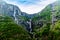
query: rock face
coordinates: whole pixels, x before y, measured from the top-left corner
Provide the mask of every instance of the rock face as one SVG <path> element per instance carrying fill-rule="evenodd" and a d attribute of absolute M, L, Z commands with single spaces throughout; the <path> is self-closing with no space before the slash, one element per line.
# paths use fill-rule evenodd
<path fill-rule="evenodd" d="M 21 24 L 25 26 L 26 29 L 30 29 L 29 28 L 27 21 L 30 17 L 29 14 L 24 13 L 26 12 L 21 12 L 19 8 L 15 5 L 9 4 L 4 1 L 0 1 L 0 16 L 10 16 L 17 24 Z"/>
<path fill-rule="evenodd" d="M 11 4 L 7 4 L 6 2 L 2 1 L 0 1 L 0 15 L 9 16 L 10 16 L 18 23 L 19 18 L 17 17 L 22 16 L 21 13 L 20 9 L 16 6 Z"/>

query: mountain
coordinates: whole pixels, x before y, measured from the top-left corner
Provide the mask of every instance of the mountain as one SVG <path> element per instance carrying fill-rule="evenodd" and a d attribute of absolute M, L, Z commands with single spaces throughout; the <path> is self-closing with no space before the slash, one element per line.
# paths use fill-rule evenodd
<path fill-rule="evenodd" d="M 42 11 L 35 14 L 34 17 L 32 18 L 32 22 L 33 22 L 33 30 L 35 30 L 36 31 L 38 29 L 38 30 L 45 25 L 47 25 L 47 24 L 52 24 L 52 20 L 54 21 L 54 24 L 56 21 L 60 20 L 60 4 L 59 3 L 60 3 L 60 1 L 57 1 L 53 3 L 46 6 Z M 53 18 L 53 19 L 52 19 Z M 36 30 L 35 29 L 36 29 Z"/>
<path fill-rule="evenodd" d="M 42 22 L 44 21 L 45 22 L 51 21 L 50 20 L 51 11 L 50 13 L 51 7 L 49 6 L 45 8 L 45 9 L 38 13 L 34 14 L 28 14 L 24 12 L 23 12 L 15 5 L 9 4 L 3 1 L 0 1 L 0 15 L 3 16 L 1 15 L 6 16 L 10 16 L 16 23 L 20 25 L 20 24 L 25 26 L 25 27 L 29 29 L 29 24 L 26 22 L 29 21 L 31 18 L 32 20 L 32 25 L 34 26 L 35 24 L 36 27 L 37 24 L 41 24 L 41 23 L 43 24 L 39 26 L 42 26 L 44 24 Z M 49 14 L 48 15 L 48 13 L 49 13 Z M 42 20 L 42 21 L 41 22 L 41 20 Z M 34 25 L 33 25 L 33 24 L 34 24 Z"/>
<path fill-rule="evenodd" d="M 51 9 L 52 11 L 51 7 L 52 9 L 51 4 L 49 5 L 40 12 L 39 12 L 35 14 L 28 14 L 24 12 L 23 12 L 15 5 L 9 4 L 3 1 L 0 1 L 0 16 L 3 16 L 1 15 L 6 16 L 10 16 L 16 23 L 20 25 L 20 24 L 25 26 L 25 27 L 29 29 L 29 24 L 26 22 L 29 21 L 31 19 L 32 20 L 32 24 L 33 26 L 37 26 L 38 25 L 42 27 L 43 25 L 43 24 L 47 23 L 51 23 L 51 17 L 52 19 L 51 14 L 52 14 Z M 57 8 L 57 10 L 58 10 L 58 9 Z M 57 16 L 56 15 L 56 17 L 57 17 Z"/>
<path fill-rule="evenodd" d="M 51 14 L 52 14 L 51 10 L 51 6 L 49 4 L 48 6 L 44 8 L 41 12 L 36 13 L 32 19 L 34 26 L 34 27 L 38 27 L 38 28 L 43 26 L 44 24 L 51 23 Z"/>
<path fill-rule="evenodd" d="M 9 4 L 3 1 L 0 1 L 0 38 L 1 40 L 35 40 L 36 39 L 36 40 L 55 40 L 56 39 L 56 40 L 60 40 L 60 1 L 55 2 L 47 6 L 46 6 L 46 8 L 43 9 L 42 11 L 35 14 L 27 14 L 28 13 L 22 12 L 16 5 Z M 57 21 L 54 22 L 55 23 L 54 26 L 52 25 L 52 18 L 54 18 L 55 19 L 56 17 Z M 25 28 L 27 28 L 25 29 Z M 54 15 L 53 15 L 54 14 Z M 52 28 L 53 27 L 53 28 Z M 27 29 L 27 30 L 26 30 Z"/>
<path fill-rule="evenodd" d="M 60 1 L 57 1 L 53 3 L 48 5 L 40 12 L 36 13 L 32 19 L 35 24 L 34 25 L 42 24 L 41 23 L 42 21 L 43 25 L 45 23 L 53 23 L 51 22 L 52 20 L 52 11 L 54 14 L 54 19 L 57 20 L 55 19 L 59 20 L 60 18 L 60 3 L 59 5 Z"/>
<path fill-rule="evenodd" d="M 50 4 L 44 8 L 41 12 L 39 12 L 32 18 L 33 24 L 33 31 L 36 35 L 38 40 L 60 40 L 60 1 L 57 1 L 55 2 L 51 4 Z M 52 19 L 54 23 L 52 25 Z M 53 20 L 54 19 L 56 20 Z"/>
<path fill-rule="evenodd" d="M 20 10 L 17 6 L 9 4 L 5 3 L 7 2 L 1 1 L 0 2 L 0 16 L 1 14 L 5 16 L 9 16 L 13 17 L 15 21 L 19 21 L 18 20 L 17 16 L 21 15 L 21 11 Z"/>
<path fill-rule="evenodd" d="M 30 15 L 26 13 L 21 11 L 16 5 L 9 4 L 4 1 L 0 1 L 0 16 L 8 16 L 12 18 L 15 22 L 15 23 L 19 25 L 23 25 L 24 27 L 25 28 L 29 30 L 29 24 L 26 22 L 29 21 L 29 19 L 32 19 L 30 18 L 34 16 L 32 15 Z"/>

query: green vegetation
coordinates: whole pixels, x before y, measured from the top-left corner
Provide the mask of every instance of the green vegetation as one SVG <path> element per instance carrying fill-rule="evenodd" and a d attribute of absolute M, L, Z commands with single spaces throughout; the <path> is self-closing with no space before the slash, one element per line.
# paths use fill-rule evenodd
<path fill-rule="evenodd" d="M 41 12 L 39 12 L 35 17 L 34 15 L 33 21 L 39 20 L 43 20 L 50 21 L 51 19 L 51 8 L 52 7 L 48 6 Z"/>
<path fill-rule="evenodd" d="M 5 16 L 0 15 L 0 40 L 60 40 L 60 5 L 56 2 L 55 8 L 55 12 L 53 13 L 55 13 L 55 17 L 57 20 L 54 24 L 53 26 L 51 21 L 52 19 L 51 6 L 49 5 L 41 12 L 40 12 L 32 18 L 32 21 L 33 30 L 32 34 L 33 33 L 31 38 L 31 34 L 29 34 L 25 28 L 21 25 L 17 25 L 13 20 L 11 17 Z M 18 18 L 25 22 L 28 21 L 28 18 L 23 16 L 18 16 Z"/>
<path fill-rule="evenodd" d="M 33 22 L 35 22 L 36 24 L 34 27 L 34 32 L 36 37 L 34 38 L 37 38 L 39 40 L 60 40 L 60 6 L 59 2 L 56 2 L 54 7 L 55 9 L 55 13 L 54 11 L 55 17 L 57 20 L 54 24 L 53 26 L 51 20 L 52 20 L 52 16 L 50 15 L 52 15 L 51 11 L 52 13 L 51 8 L 52 7 L 48 6 L 43 10 L 43 11 L 38 13 L 38 15 L 37 15 L 33 18 Z M 39 26 L 37 23 L 41 23 L 42 21 L 43 25 L 44 26 Z M 45 20 L 45 21 L 44 22 L 44 20 Z"/>
<path fill-rule="evenodd" d="M 60 40 L 60 20 L 58 20 L 55 24 L 54 26 L 50 25 L 49 23 L 44 25 L 43 27 L 39 28 L 39 30 L 37 29 L 36 28 L 35 33 L 36 35 L 38 40 Z M 37 32 L 37 30 L 38 30 L 38 31 Z"/>
<path fill-rule="evenodd" d="M 5 17 L 0 16 L 0 40 L 27 40 L 31 39 L 28 33 L 23 27 L 24 26 L 18 25 L 15 23 L 14 22 L 11 18 L 7 16 Z"/>
<path fill-rule="evenodd" d="M 19 19 L 23 21 L 27 21 L 29 19 L 27 17 L 23 16 L 19 16 Z"/>

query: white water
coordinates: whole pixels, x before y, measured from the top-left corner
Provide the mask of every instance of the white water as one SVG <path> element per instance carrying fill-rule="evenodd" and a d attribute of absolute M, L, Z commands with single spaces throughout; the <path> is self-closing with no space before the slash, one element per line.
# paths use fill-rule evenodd
<path fill-rule="evenodd" d="M 18 24 L 18 19 L 16 17 L 16 11 L 14 9 L 14 15 L 13 15 L 17 24 Z"/>
<path fill-rule="evenodd" d="M 28 25 L 29 23 L 30 33 L 32 33 L 32 29 L 31 22 L 31 18 L 29 22 L 27 20 Z"/>

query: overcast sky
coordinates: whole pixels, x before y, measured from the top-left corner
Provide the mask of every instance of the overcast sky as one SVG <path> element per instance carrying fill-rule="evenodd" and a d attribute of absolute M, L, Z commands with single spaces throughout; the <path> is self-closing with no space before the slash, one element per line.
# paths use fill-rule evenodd
<path fill-rule="evenodd" d="M 8 3 L 13 4 L 18 6 L 22 12 L 25 12 L 29 14 L 33 14 L 39 12 L 43 9 L 49 4 L 55 2 L 57 0 L 4 0 Z"/>

